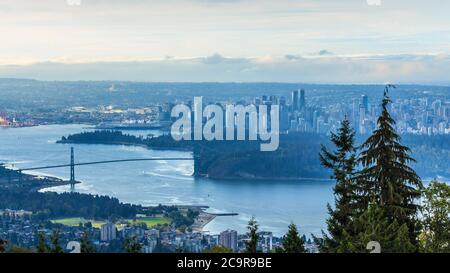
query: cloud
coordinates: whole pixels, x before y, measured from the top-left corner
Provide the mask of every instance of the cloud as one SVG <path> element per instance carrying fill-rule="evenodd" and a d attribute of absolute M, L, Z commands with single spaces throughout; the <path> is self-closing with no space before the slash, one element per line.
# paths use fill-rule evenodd
<path fill-rule="evenodd" d="M 208 64 L 216 64 L 221 63 L 227 59 L 223 57 L 223 56 L 217 53 L 214 54 L 203 58 L 202 59 L 203 63 Z"/>
<path fill-rule="evenodd" d="M 246 58 L 235 58 L 225 57 L 218 53 L 216 53 L 209 56 L 197 58 L 192 59 L 195 60 L 199 60 L 201 63 L 210 65 L 223 64 L 231 64 L 244 63 L 248 61 L 248 59 Z"/>
<path fill-rule="evenodd" d="M 333 53 L 329 51 L 324 49 L 324 50 L 319 51 L 318 55 L 322 56 L 326 56 L 333 55 Z"/>
<path fill-rule="evenodd" d="M 381 0 L 366 0 L 367 4 L 370 6 L 381 6 L 382 2 Z"/>
<path fill-rule="evenodd" d="M 450 76 L 447 72 L 450 68 L 450 58 L 448 54 L 428 55 L 385 55 L 345 56 L 329 55 L 319 58 L 294 55 L 253 57 L 249 58 L 237 58 L 225 57 L 217 53 L 206 57 L 186 58 L 174 58 L 149 61 L 74 63 L 46 62 L 29 65 L 0 65 L 0 73 L 1 77 L 32 78 L 43 80 L 119 80 L 165 82 L 203 82 L 207 81 L 228 82 L 298 82 L 321 83 L 381 83 L 385 82 L 402 83 L 445 83 L 450 84 Z"/>
<path fill-rule="evenodd" d="M 0 30 L 3 39 L 0 51 L 0 60 L 9 59 L 9 63 L 23 63 L 23 59 L 46 61 L 66 58 L 80 62 L 87 60 L 102 60 L 133 59 L 143 61 L 164 56 L 202 56 L 206 53 L 219 52 L 224 56 L 211 56 L 205 59 L 205 63 L 233 63 L 228 56 L 248 57 L 269 55 L 282 56 L 289 53 L 285 59 L 291 62 L 302 55 L 315 54 L 321 49 L 326 49 L 320 56 L 328 56 L 328 49 L 337 54 L 359 54 L 433 52 L 448 52 L 450 33 L 448 29 L 450 0 L 432 0 L 428 1 L 408 0 L 384 1 L 380 8 L 369 7 L 364 0 L 353 1 L 309 0 L 129 0 L 81 0 L 81 6 L 68 6 L 66 2 L 75 3 L 80 0 L 1 0 L 0 5 Z M 371 4 L 378 3 L 372 0 Z"/>
<path fill-rule="evenodd" d="M 290 61 L 302 60 L 301 59 L 303 58 L 299 55 L 287 54 L 286 56 L 285 54 L 285 59 L 289 60 Z"/>

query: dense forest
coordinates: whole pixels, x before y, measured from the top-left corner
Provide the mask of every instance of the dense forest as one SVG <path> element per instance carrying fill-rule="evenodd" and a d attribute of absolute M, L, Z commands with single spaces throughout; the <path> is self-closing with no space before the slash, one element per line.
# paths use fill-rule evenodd
<path fill-rule="evenodd" d="M 317 155 L 320 148 L 320 144 L 328 142 L 327 136 L 303 133 L 290 134 L 281 136 L 279 149 L 275 152 L 260 152 L 260 141 L 176 141 L 169 135 L 144 138 L 126 134 L 119 131 L 105 130 L 103 131 L 84 132 L 63 137 L 58 143 L 114 144 L 125 145 L 143 145 L 152 149 L 167 149 L 194 150 L 195 164 L 195 176 L 207 176 L 214 179 L 269 179 L 273 178 L 284 179 L 295 179 L 300 177 L 315 178 L 322 178 L 327 177 L 327 171 L 322 168 Z"/>
<path fill-rule="evenodd" d="M 395 129 L 395 121 L 389 113 L 388 107 L 391 102 L 388 92 L 396 86 L 386 85 L 384 93 L 381 113 L 377 120 L 377 127 L 361 144 L 361 139 L 355 140 L 355 132 L 351 127 L 350 121 L 345 118 L 337 132 L 331 134 L 330 139 L 335 147 L 331 150 L 322 146 L 320 153 L 320 159 L 323 167 L 333 171 L 332 177 L 336 183 L 333 188 L 334 196 L 334 206 L 328 204 L 327 232 L 323 231 L 321 238 L 316 238 L 320 253 L 366 253 L 372 243 L 376 243 L 378 249 L 375 253 L 449 253 L 450 186 L 435 180 L 428 185 L 424 185 L 414 168 L 410 164 L 416 161 L 413 159 L 425 151 L 417 152 L 417 148 L 448 150 L 448 143 L 446 137 L 400 136 Z M 405 141 L 416 147 L 415 151 L 404 145 Z M 441 161 L 447 161 L 445 156 Z"/>
<path fill-rule="evenodd" d="M 45 220 L 62 217 L 83 217 L 87 219 L 109 220 L 122 219 L 134 219 L 138 213 L 151 216 L 162 214 L 171 219 L 175 227 L 190 227 L 198 215 L 198 210 L 192 209 L 188 209 L 186 213 L 177 206 L 169 206 L 161 205 L 153 207 L 145 207 L 137 205 L 121 203 L 117 198 L 96 195 L 84 194 L 73 192 L 58 193 L 50 192 L 38 192 L 38 189 L 46 186 L 45 180 L 37 179 L 30 175 L 26 175 L 22 181 L 9 181 L 7 177 L 13 172 L 13 177 L 19 177 L 18 171 L 10 170 L 0 164 L 0 209 L 26 210 L 33 212 L 33 217 L 41 220 Z"/>
<path fill-rule="evenodd" d="M 282 179 L 313 178 L 328 178 L 329 174 L 320 164 L 318 154 L 320 150 L 320 144 L 331 145 L 326 136 L 309 133 L 292 133 L 280 136 L 280 148 L 274 152 L 260 152 L 260 141 L 174 141 L 170 135 L 165 135 L 157 137 L 141 137 L 125 134 L 119 131 L 104 130 L 102 131 L 84 132 L 63 137 L 58 143 L 114 144 L 129 145 L 143 145 L 151 149 L 184 150 L 193 150 L 195 159 L 195 175 L 208 177 L 214 179 L 270 179 L 275 178 Z M 450 159 L 450 136 L 442 135 L 433 136 L 403 135 L 402 140 L 407 146 L 411 147 L 412 155 L 416 160 L 412 165 L 422 178 L 433 178 L 439 176 L 450 177 L 450 162 L 444 159 Z M 358 136 L 357 143 L 362 143 L 365 136 Z"/>
<path fill-rule="evenodd" d="M 402 142 L 411 149 L 412 153 L 411 156 L 417 161 L 410 164 L 423 179 L 433 178 L 437 178 L 439 175 L 447 178 L 450 177 L 450 135 L 432 135 L 434 136 L 423 135 L 403 134 L 401 137 Z M 357 142 L 362 143 L 364 136 L 359 136 Z"/>
<path fill-rule="evenodd" d="M 135 145 L 142 145 L 152 149 L 181 150 L 191 149 L 192 145 L 188 142 L 177 142 L 169 135 L 164 135 L 157 137 L 147 136 L 149 137 L 136 136 L 122 133 L 121 131 L 115 130 L 97 130 L 95 131 L 88 131 L 67 136 L 68 137 L 63 136 L 57 143 L 73 143 L 90 144 Z"/>
<path fill-rule="evenodd" d="M 435 178 L 438 176 L 450 177 L 450 136 L 448 135 L 422 136 L 414 135 L 404 135 L 402 138 L 405 145 L 411 148 L 413 157 L 417 161 L 411 165 L 422 178 Z"/>
<path fill-rule="evenodd" d="M 329 178 L 329 172 L 321 166 L 318 154 L 320 150 L 320 144 L 327 146 L 331 145 L 326 136 L 307 133 L 297 133 L 280 136 L 280 148 L 274 152 L 259 152 L 259 142 L 227 142 L 221 141 L 196 143 L 195 154 L 195 164 L 196 175 L 205 176 L 215 179 L 269 179 L 273 178 L 284 179 L 293 179 L 301 177 L 308 178 Z M 417 161 L 410 164 L 423 179 L 433 179 L 439 176 L 450 177 L 450 136 L 445 135 L 427 136 L 407 134 L 402 136 L 402 142 L 412 150 L 411 156 Z M 365 136 L 360 136 L 356 144 L 361 145 Z"/>
<path fill-rule="evenodd" d="M 133 205 L 120 203 L 118 199 L 105 196 L 98 196 L 76 193 L 61 193 L 61 194 L 50 192 L 43 193 L 32 191 L 25 189 L 10 189 L 8 190 L 0 190 L 0 208 L 4 208 L 20 210 L 21 209 L 38 213 L 42 218 L 61 217 L 71 217 L 75 216 L 84 217 L 88 219 L 108 219 L 112 217 L 123 218 L 132 218 L 141 211 L 141 207 Z"/>
<path fill-rule="evenodd" d="M 213 179 L 287 179 L 310 178 L 324 178 L 328 177 L 328 172 L 320 164 L 318 153 L 321 143 L 327 143 L 330 141 L 325 136 L 303 133 L 280 135 L 280 145 L 278 150 L 274 152 L 260 152 L 260 141 L 214 141 L 210 142 L 206 141 L 196 143 L 194 151 L 195 161 L 195 171 L 196 175 L 209 177 Z"/>

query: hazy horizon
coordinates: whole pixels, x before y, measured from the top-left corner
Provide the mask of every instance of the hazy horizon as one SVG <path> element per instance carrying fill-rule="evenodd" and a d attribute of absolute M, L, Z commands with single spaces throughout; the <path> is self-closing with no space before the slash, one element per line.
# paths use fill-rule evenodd
<path fill-rule="evenodd" d="M 306 82 L 292 82 L 270 81 L 203 81 L 160 81 L 130 80 L 117 80 L 113 79 L 91 80 L 43 80 L 32 78 L 24 78 L 4 77 L 0 77 L 0 81 L 27 81 L 50 82 L 97 82 L 120 83 L 132 83 L 155 84 L 274 84 L 299 85 L 299 88 L 301 85 L 322 86 L 332 85 L 341 86 L 384 86 L 387 84 L 386 82 L 374 83 L 330 83 Z M 450 87 L 450 83 L 398 83 L 400 84 L 392 83 L 388 83 L 399 86 L 405 86 L 444 87 Z"/>
<path fill-rule="evenodd" d="M 325 0 L 318 1 L 310 0 L 164 0 L 43 0 L 39 1 L 5 0 L 0 3 L 0 30 L 3 35 L 0 47 L 0 77 L 31 78 L 42 80 L 100 80 L 180 82 L 288 82 L 335 83 L 377 83 L 450 84 L 450 19 L 446 11 L 450 9 L 450 2 L 442 0 L 421 1 L 417 0 L 348 0 L 341 1 Z"/>

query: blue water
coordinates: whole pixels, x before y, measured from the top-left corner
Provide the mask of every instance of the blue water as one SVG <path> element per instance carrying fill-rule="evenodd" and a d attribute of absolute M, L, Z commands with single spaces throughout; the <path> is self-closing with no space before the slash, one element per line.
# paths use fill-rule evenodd
<path fill-rule="evenodd" d="M 114 196 L 125 202 L 145 205 L 170 204 L 208 205 L 213 212 L 237 212 L 240 216 L 230 217 L 218 217 L 205 227 L 206 231 L 216 234 L 226 229 L 233 229 L 243 232 L 250 217 L 255 215 L 262 230 L 273 231 L 277 236 L 285 233 L 290 222 L 297 223 L 302 234 L 319 234 L 325 227 L 325 220 L 327 216 L 326 207 L 327 202 L 333 202 L 332 182 L 304 181 L 267 181 L 263 182 L 247 181 L 217 181 L 206 179 L 196 179 L 192 178 L 193 162 L 187 161 L 147 161 L 81 166 L 76 167 L 76 179 L 83 182 L 75 187 L 77 192 Z M 15 168 L 19 168 L 68 163 L 70 146 L 55 143 L 61 136 L 82 131 L 86 125 L 51 125 L 23 128 L 0 128 L 0 162 L 6 162 Z M 189 152 L 167 151 L 153 151 L 141 147 L 73 144 L 75 151 L 75 161 L 80 162 L 132 158 L 165 157 L 188 157 L 193 155 Z M 69 168 L 43 170 L 38 173 L 69 179 Z M 69 187 L 57 187 L 48 190 L 60 192 L 69 190 Z M 133 131 L 128 133 L 145 135 L 150 132 Z M 153 131 L 156 135 L 161 132 Z"/>

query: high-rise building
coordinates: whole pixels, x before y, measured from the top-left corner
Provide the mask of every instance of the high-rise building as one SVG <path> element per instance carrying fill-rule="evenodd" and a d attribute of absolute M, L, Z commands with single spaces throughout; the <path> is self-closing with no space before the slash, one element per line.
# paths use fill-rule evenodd
<path fill-rule="evenodd" d="M 234 253 L 235 252 L 238 250 L 237 239 L 237 231 L 231 230 L 227 230 L 222 232 L 221 232 L 219 236 L 219 244 L 223 246 L 232 249 Z"/>
<path fill-rule="evenodd" d="M 351 119 L 353 123 L 353 125 L 355 128 L 358 124 L 359 126 L 359 105 L 357 101 L 357 99 L 353 99 L 352 102 L 352 106 Z"/>
<path fill-rule="evenodd" d="M 297 119 L 294 119 L 290 121 L 290 131 L 297 131 L 298 129 L 298 124 L 299 126 Z"/>
<path fill-rule="evenodd" d="M 296 90 L 292 92 L 292 110 L 294 111 L 298 111 L 299 109 L 299 90 Z"/>
<path fill-rule="evenodd" d="M 312 120 L 312 127 L 315 132 L 317 131 L 317 123 L 319 116 L 319 112 L 316 110 L 314 110 Z"/>
<path fill-rule="evenodd" d="M 289 131 L 290 125 L 289 110 L 287 106 L 283 106 L 283 104 L 280 108 L 279 121 L 280 119 L 280 128 L 279 128 L 282 132 L 286 132 L 288 129 Z"/>
<path fill-rule="evenodd" d="M 368 101 L 368 96 L 366 95 L 362 95 L 361 98 L 361 103 L 362 105 L 365 109 L 365 113 L 368 113 L 369 108 Z"/>
<path fill-rule="evenodd" d="M 366 108 L 362 105 L 364 104 L 360 104 L 359 122 L 359 131 L 361 134 L 365 134 L 366 133 L 365 122 L 366 118 L 365 114 L 366 112 Z"/>
<path fill-rule="evenodd" d="M 114 224 L 110 222 L 106 223 L 101 226 L 101 241 L 110 241 L 116 239 L 116 228 Z"/>
<path fill-rule="evenodd" d="M 303 88 L 301 91 L 300 89 L 300 94 L 299 109 L 304 109 L 306 106 L 305 95 L 305 91 Z"/>

